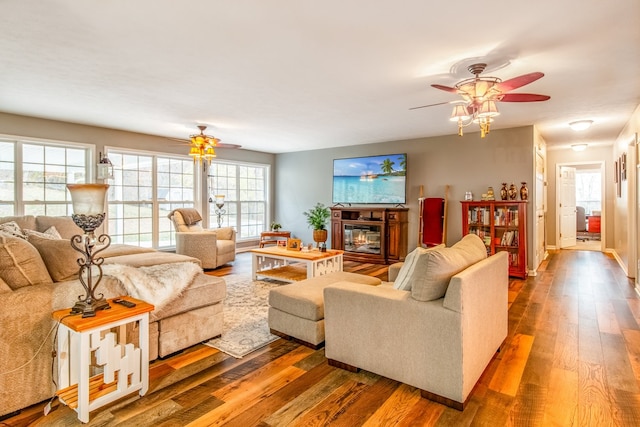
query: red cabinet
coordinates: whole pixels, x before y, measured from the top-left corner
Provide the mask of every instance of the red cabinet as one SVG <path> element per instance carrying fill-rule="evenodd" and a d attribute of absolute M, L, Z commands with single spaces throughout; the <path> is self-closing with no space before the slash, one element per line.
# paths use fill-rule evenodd
<path fill-rule="evenodd" d="M 601 217 L 599 216 L 589 216 L 588 221 L 588 232 L 593 233 L 600 233 L 601 231 Z"/>

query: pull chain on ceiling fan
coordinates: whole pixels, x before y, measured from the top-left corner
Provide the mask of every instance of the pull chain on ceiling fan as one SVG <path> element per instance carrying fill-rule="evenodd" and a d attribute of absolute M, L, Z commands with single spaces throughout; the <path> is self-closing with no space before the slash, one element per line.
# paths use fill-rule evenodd
<path fill-rule="evenodd" d="M 485 77 L 480 75 L 485 69 L 487 65 L 483 63 L 470 65 L 467 69 L 475 76 L 461 81 L 452 87 L 436 84 L 430 85 L 437 89 L 452 93 L 458 93 L 463 100 L 433 104 L 411 108 L 416 109 L 445 104 L 455 104 L 450 119 L 458 123 L 458 135 L 463 136 L 463 128 L 473 123 L 477 123 L 480 127 L 482 139 L 490 132 L 490 124 L 499 113 L 496 102 L 530 102 L 545 101 L 551 98 L 545 95 L 522 93 L 506 93 L 538 80 L 545 75 L 539 71 L 523 75 L 504 81 L 496 77 Z"/>

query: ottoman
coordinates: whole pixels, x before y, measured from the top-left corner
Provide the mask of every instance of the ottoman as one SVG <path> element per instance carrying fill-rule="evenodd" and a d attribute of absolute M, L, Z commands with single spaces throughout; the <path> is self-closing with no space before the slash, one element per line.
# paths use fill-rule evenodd
<path fill-rule="evenodd" d="M 324 303 L 323 292 L 324 288 L 338 282 L 349 282 L 376 286 L 382 283 L 380 279 L 355 273 L 341 272 L 335 272 L 329 274 L 304 280 L 272 289 L 269 294 L 269 304 L 268 321 L 271 333 L 286 339 L 290 339 L 315 349 L 322 347 L 325 339 L 324 322 Z"/>

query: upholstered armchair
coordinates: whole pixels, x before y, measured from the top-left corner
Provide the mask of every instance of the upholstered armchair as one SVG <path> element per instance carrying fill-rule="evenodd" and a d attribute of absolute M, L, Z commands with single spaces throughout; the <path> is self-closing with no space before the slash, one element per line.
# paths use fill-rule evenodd
<path fill-rule="evenodd" d="M 203 229 L 201 223 L 202 219 L 196 209 L 187 208 L 173 210 L 168 216 L 173 222 L 176 232 L 176 253 L 197 258 L 201 261 L 203 269 L 212 269 L 235 260 L 236 232 L 232 227 L 227 227 L 216 229 Z"/>

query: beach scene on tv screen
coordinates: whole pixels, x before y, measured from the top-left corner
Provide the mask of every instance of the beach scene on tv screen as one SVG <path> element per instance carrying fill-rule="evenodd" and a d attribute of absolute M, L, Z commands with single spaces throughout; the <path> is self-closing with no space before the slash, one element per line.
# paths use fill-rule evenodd
<path fill-rule="evenodd" d="M 340 159 L 334 160 L 333 186 L 333 203 L 397 204 L 406 204 L 406 154 L 387 155 Z"/>

